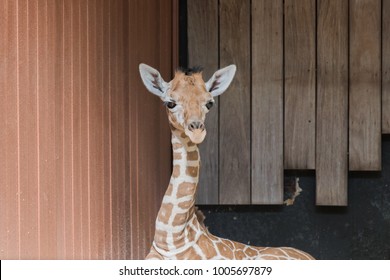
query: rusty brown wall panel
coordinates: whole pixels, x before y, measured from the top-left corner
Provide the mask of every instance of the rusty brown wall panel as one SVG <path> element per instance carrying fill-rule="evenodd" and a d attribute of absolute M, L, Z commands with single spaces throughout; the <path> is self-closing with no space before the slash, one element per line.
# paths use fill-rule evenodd
<path fill-rule="evenodd" d="M 103 191 L 103 201 L 101 201 L 103 206 L 104 236 L 104 246 L 103 259 L 113 259 L 112 249 L 113 245 L 112 240 L 112 220 L 111 216 L 112 208 L 112 202 L 111 198 L 112 190 L 111 161 L 111 87 L 109 79 L 106 78 L 110 76 L 110 65 L 111 59 L 110 49 L 111 41 L 106 39 L 110 37 L 110 0 L 103 0 L 102 25 L 103 28 L 102 33 L 103 55 L 103 69 L 101 78 L 103 82 L 102 88 L 103 102 L 102 122 L 103 132 L 103 170 L 104 174 Z M 130 147 L 131 143 L 129 143 Z"/>
<path fill-rule="evenodd" d="M 8 5 L 7 1 L 0 1 L 0 13 L 2 16 L 0 19 L 0 33 L 4 35 L 4 39 L 0 41 L 0 61 L 3 63 L 0 63 L 0 97 L 2 100 L 6 100 L 7 86 L 7 58 L 8 54 L 7 47 L 8 42 L 7 38 L 8 22 L 8 10 L 7 12 Z M 0 160 L 0 184 L 3 195 L 0 196 L 0 223 L 4 229 L 6 228 L 7 208 L 8 205 L 5 193 L 6 187 L 6 149 L 0 149 L 0 158 L 4 160 Z M 7 117 L 7 106 L 6 102 L 0 102 L 0 147 L 6 147 L 7 123 L 6 121 Z M 7 231 L 3 230 L 0 230 L 0 259 L 4 259 L 8 257 L 8 252 Z"/>
<path fill-rule="evenodd" d="M 63 152 L 63 177 L 64 181 L 63 200 L 64 218 L 63 225 L 64 247 L 65 245 L 64 256 L 65 259 L 70 259 L 74 258 L 74 249 L 73 226 L 74 220 L 73 207 L 73 143 L 72 104 L 73 106 L 72 70 L 74 58 L 72 48 L 73 41 L 72 30 L 73 22 L 72 13 L 74 8 L 72 1 L 64 1 L 63 6 L 63 18 L 64 22 L 63 31 L 63 60 L 70 63 L 63 63 L 63 135 L 64 139 Z"/>
<path fill-rule="evenodd" d="M 315 98 L 316 94 L 315 89 L 315 21 L 315 0 L 300 0 L 300 1 L 288 0 L 284 1 L 284 11 L 285 15 L 284 24 L 284 49 L 285 55 L 284 64 L 285 102 L 284 106 L 285 110 L 284 133 L 284 164 L 286 169 L 315 169 Z"/>
<path fill-rule="evenodd" d="M 21 255 L 27 258 L 34 258 L 34 254 L 38 249 L 38 240 L 39 236 L 37 224 L 38 224 L 38 189 L 37 185 L 38 177 L 38 173 L 35 167 L 38 159 L 37 136 L 36 132 L 37 130 L 37 75 L 36 71 L 37 63 L 37 3 L 29 1 L 19 1 L 18 17 L 19 23 L 18 25 L 19 31 L 18 39 L 19 43 L 19 80 L 26 82 L 20 83 L 19 90 L 19 99 L 24 101 L 19 103 L 19 118 L 20 144 L 19 146 L 21 158 L 20 163 L 20 206 L 21 234 L 20 243 Z M 23 64 L 29 65 L 23 68 Z"/>
<path fill-rule="evenodd" d="M 382 1 L 382 133 L 390 134 L 390 1 Z"/>
<path fill-rule="evenodd" d="M 110 71 L 109 76 L 111 108 L 110 114 L 111 132 L 111 163 L 112 161 L 111 170 L 111 185 L 112 207 L 112 259 L 119 259 L 119 242 L 120 238 L 119 236 L 120 232 L 119 227 L 119 210 L 118 195 L 119 197 L 118 188 L 118 171 L 117 167 L 118 157 L 117 145 L 118 147 L 117 128 L 118 119 L 117 121 L 117 83 L 116 78 L 118 74 L 117 68 L 118 58 L 117 54 L 118 52 L 118 33 L 116 32 L 117 24 L 116 17 L 111 16 L 109 24 L 110 28 L 109 36 L 110 48 Z M 110 1 L 110 13 L 118 9 L 117 1 Z"/>
<path fill-rule="evenodd" d="M 138 229 L 140 217 L 137 213 L 139 213 L 139 203 L 138 172 L 138 157 L 139 155 L 137 134 L 138 130 L 137 118 L 138 120 L 138 104 L 139 92 L 137 89 L 137 82 L 133 87 L 134 91 L 132 97 L 129 101 L 129 106 L 132 110 L 129 110 L 129 117 L 130 121 L 129 137 L 130 148 L 129 152 L 130 156 L 130 166 L 129 170 L 130 176 L 130 186 L 131 190 L 130 201 L 130 221 L 131 229 L 133 234 L 130 237 L 130 246 L 132 247 L 131 256 L 133 259 L 139 256 L 139 247 L 135 244 L 139 244 L 140 236 Z M 138 23 L 135 19 L 136 19 L 137 10 L 134 2 L 130 2 L 129 9 L 129 33 L 134 35 L 129 37 L 129 45 L 134 46 L 134 38 L 140 37 L 140 29 Z M 137 54 L 132 46 L 129 55 L 129 64 L 136 68 L 138 54 Z"/>
<path fill-rule="evenodd" d="M 349 170 L 360 171 L 381 170 L 381 56 L 381 0 L 351 0 L 349 4 L 349 30 L 350 34 L 349 47 L 349 142 Z"/>
<path fill-rule="evenodd" d="M 188 63 L 190 67 L 201 65 L 204 67 L 203 78 L 207 81 L 218 68 L 219 64 L 218 53 L 219 52 L 218 45 L 219 32 L 218 27 L 218 8 L 219 10 L 218 0 L 187 0 L 188 26 Z M 207 136 L 204 141 L 199 147 L 202 164 L 200 172 L 199 185 L 197 196 L 197 204 L 218 204 L 219 198 L 219 176 L 217 176 L 219 169 L 218 156 L 219 158 L 219 128 L 219 97 L 216 97 L 214 106 L 207 115 L 206 122 Z"/>
<path fill-rule="evenodd" d="M 81 77 L 81 24 L 80 20 L 81 16 L 81 9 L 79 0 L 75 0 L 71 3 L 73 4 L 72 19 L 72 28 L 73 40 L 72 53 L 73 51 L 72 80 L 73 102 L 72 107 L 73 115 L 72 113 L 73 134 L 72 138 L 73 148 L 73 197 L 72 195 L 73 203 L 73 225 L 74 247 L 74 258 L 78 259 L 82 259 L 82 221 L 81 217 L 82 209 L 82 200 L 81 193 L 82 189 L 81 180 L 81 109 L 82 111 L 81 102 L 81 94 L 82 96 L 81 85 L 82 82 Z"/>
<path fill-rule="evenodd" d="M 17 3 L 10 0 L 8 1 L 1 1 L 1 11 L 3 16 L 1 20 L 1 31 L 4 35 L 1 52 L 1 71 L 1 99 L 6 102 L 1 102 L 1 127 L 0 131 L 1 139 L 1 174 L 0 185 L 2 194 L 1 219 L 1 239 L 0 257 L 3 259 L 15 259 L 19 258 L 20 247 L 19 210 L 19 179 L 18 172 L 19 168 L 18 161 L 19 156 L 18 145 L 18 98 L 17 81 L 18 77 L 17 64 Z"/>
<path fill-rule="evenodd" d="M 0 259 L 106 259 L 143 258 L 149 249 L 154 232 L 154 220 L 170 176 L 170 135 L 165 114 L 158 99 L 146 92 L 139 79 L 138 66 L 140 62 L 149 63 L 160 69 L 167 81 L 172 75 L 172 37 L 174 20 L 169 17 L 173 11 L 172 1 L 150 1 L 100 0 L 12 1 L 0 1 L 0 32 L 5 35 L 0 44 L 0 93 L 3 101 L 0 105 L 0 193 Z M 145 28 L 151 32 L 145 36 Z M 133 109 L 142 106 L 143 110 Z"/>
<path fill-rule="evenodd" d="M 80 91 L 80 168 L 80 185 L 81 207 L 81 236 L 82 240 L 81 245 L 81 255 L 84 260 L 90 258 L 90 210 L 89 206 L 90 200 L 89 193 L 90 195 L 89 156 L 89 97 L 90 93 L 89 88 L 89 79 L 88 75 L 90 70 L 88 66 L 89 59 L 88 36 L 88 12 L 88 7 L 89 1 L 80 1 L 80 50 L 80 80 L 81 84 Z"/>

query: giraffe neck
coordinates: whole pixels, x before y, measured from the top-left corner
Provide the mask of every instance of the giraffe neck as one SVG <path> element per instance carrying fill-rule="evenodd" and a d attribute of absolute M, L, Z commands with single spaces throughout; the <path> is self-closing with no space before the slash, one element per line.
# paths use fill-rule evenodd
<path fill-rule="evenodd" d="M 173 170 L 169 185 L 162 202 L 156 221 L 156 229 L 154 241 L 154 247 L 165 252 L 174 253 L 184 249 L 196 241 L 199 236 L 201 229 L 195 213 L 195 198 L 198 181 L 200 160 L 198 146 L 192 143 L 186 135 L 172 131 L 172 137 L 173 159 Z"/>

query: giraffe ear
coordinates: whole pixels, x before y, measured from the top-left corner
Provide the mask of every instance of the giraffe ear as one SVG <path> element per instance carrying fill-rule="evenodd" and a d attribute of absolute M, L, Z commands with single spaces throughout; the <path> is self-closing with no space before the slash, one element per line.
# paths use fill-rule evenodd
<path fill-rule="evenodd" d="M 139 66 L 139 70 L 140 72 L 141 78 L 146 88 L 152 93 L 162 98 L 165 96 L 167 88 L 168 88 L 168 83 L 165 82 L 161 76 L 161 74 L 155 69 L 145 64 L 141 63 Z"/>
<path fill-rule="evenodd" d="M 232 81 L 236 71 L 236 65 L 232 64 L 215 72 L 211 78 L 206 83 L 206 89 L 211 93 L 213 97 L 217 96 L 223 93 L 228 87 Z"/>

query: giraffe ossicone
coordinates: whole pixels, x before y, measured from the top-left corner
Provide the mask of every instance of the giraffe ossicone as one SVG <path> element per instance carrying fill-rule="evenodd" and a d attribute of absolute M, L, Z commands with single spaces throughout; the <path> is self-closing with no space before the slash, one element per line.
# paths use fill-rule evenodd
<path fill-rule="evenodd" d="M 142 80 L 148 90 L 160 98 L 165 105 L 172 134 L 173 166 L 171 178 L 156 219 L 154 240 L 146 259 L 314 259 L 311 255 L 297 249 L 286 247 L 256 247 L 214 236 L 209 232 L 203 223 L 203 218 L 197 211 L 195 204 L 195 199 L 199 176 L 200 160 L 198 144 L 202 143 L 206 135 L 205 119 L 207 113 L 215 103 L 214 98 L 224 92 L 229 86 L 236 72 L 236 65 L 230 65 L 215 72 L 206 83 L 203 79 L 201 69 L 183 70 L 176 71 L 174 78 L 169 82 L 165 82 L 157 70 L 145 64 L 140 64 L 139 68 Z"/>

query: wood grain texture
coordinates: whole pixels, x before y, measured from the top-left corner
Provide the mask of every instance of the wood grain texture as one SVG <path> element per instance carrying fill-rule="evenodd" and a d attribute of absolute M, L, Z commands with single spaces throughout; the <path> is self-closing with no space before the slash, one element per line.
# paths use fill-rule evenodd
<path fill-rule="evenodd" d="M 233 81 L 229 88 L 220 98 L 220 123 L 219 162 L 219 182 L 220 186 L 219 191 L 219 200 L 220 204 L 250 204 L 250 198 L 250 98 L 250 1 L 228 0 L 220 0 L 220 68 L 232 64 L 236 64 L 237 71 Z"/>
<path fill-rule="evenodd" d="M 251 196 L 252 204 L 283 204 L 283 181 L 284 176 L 283 161 L 283 1 L 269 1 L 265 0 L 252 2 L 252 67 L 251 71 L 252 77 L 252 170 L 252 189 Z"/>
<path fill-rule="evenodd" d="M 382 133 L 389 134 L 390 132 L 390 34 L 390 1 L 382 1 Z"/>
<path fill-rule="evenodd" d="M 203 77 L 206 82 L 218 68 L 218 31 L 218 0 L 203 0 L 199 1 L 195 0 L 189 0 L 187 3 L 188 25 L 188 63 L 190 67 L 199 65 L 204 66 Z M 200 172 L 199 185 L 197 197 L 197 204 L 218 204 L 219 176 L 218 177 L 219 168 L 219 164 L 218 160 L 219 156 L 219 131 L 218 127 L 219 123 L 219 98 L 217 97 L 214 105 L 207 115 L 205 124 L 207 131 L 207 136 L 204 141 L 200 146 L 200 152 L 202 164 Z"/>
<path fill-rule="evenodd" d="M 317 51 L 317 61 L 318 65 L 317 84 L 317 112 L 316 145 L 316 205 L 323 205 L 346 206 L 348 199 L 347 195 L 348 179 L 348 1 L 328 0 L 318 2 Z"/>
<path fill-rule="evenodd" d="M 381 1 L 377 0 L 370 1 L 366 0 L 361 1 L 351 0 L 349 9 L 350 19 L 349 25 L 350 38 L 349 77 L 350 84 L 349 87 L 349 170 L 381 170 L 381 86 L 380 82 L 381 76 Z"/>
<path fill-rule="evenodd" d="M 284 28 L 285 74 L 285 113 L 284 136 L 284 164 L 286 169 L 315 169 L 315 62 L 315 0 L 300 0 L 300 1 L 288 0 L 284 1 L 285 24 Z"/>

